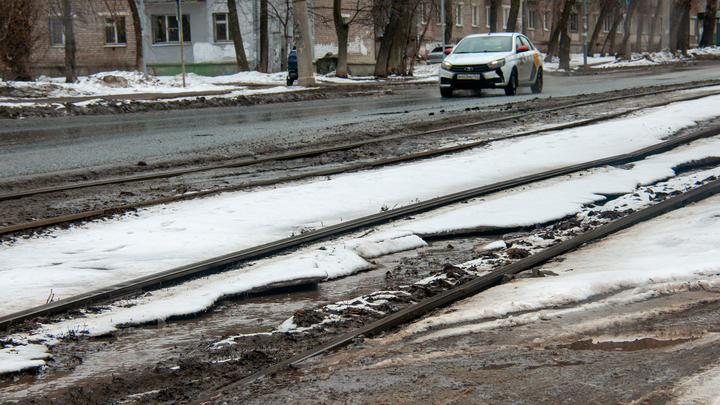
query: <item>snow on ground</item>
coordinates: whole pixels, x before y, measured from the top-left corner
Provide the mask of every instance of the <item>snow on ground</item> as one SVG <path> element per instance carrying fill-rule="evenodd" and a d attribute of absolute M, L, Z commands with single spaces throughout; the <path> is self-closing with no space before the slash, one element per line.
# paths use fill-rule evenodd
<path fill-rule="evenodd" d="M 291 184 L 250 192 L 242 191 L 147 208 L 116 220 L 88 223 L 80 227 L 54 231 L 47 235 L 0 245 L 0 275 L 10 290 L 0 297 L 0 314 L 4 315 L 45 303 L 51 292 L 59 299 L 109 285 L 273 241 L 310 229 L 318 228 L 378 212 L 387 207 L 399 206 L 536 172 L 632 151 L 657 143 L 665 136 L 700 120 L 716 116 L 720 95 L 697 100 L 669 105 L 637 117 L 539 136 L 495 143 L 486 148 L 420 162 Z M 504 222 L 498 222 L 499 215 L 486 214 L 503 212 L 503 204 L 495 205 L 490 201 L 484 210 L 467 214 L 457 220 L 427 221 L 419 224 L 415 232 L 423 234 L 447 230 L 446 222 L 463 226 L 516 226 L 548 221 L 574 212 L 583 204 L 602 199 L 598 194 L 625 192 L 638 183 L 646 183 L 673 175 L 670 167 L 678 162 L 661 162 L 645 171 L 633 169 L 629 178 L 597 181 L 595 186 L 570 187 L 560 184 L 557 193 L 573 197 L 566 203 L 560 197 L 536 210 L 522 209 L 522 202 L 513 200 L 504 203 L 505 208 L 512 207 L 516 214 Z M 715 145 L 710 144 L 696 153 L 695 158 L 720 154 Z M 469 219 L 469 215 L 477 216 L 477 222 Z"/>
<path fill-rule="evenodd" d="M 565 256 L 565 261 L 544 264 L 539 270 L 555 273 L 556 277 L 517 280 L 496 287 L 452 306 L 453 311 L 425 319 L 412 325 L 403 332 L 405 336 L 436 330 L 416 339 L 421 341 L 503 327 L 530 323 L 561 316 L 570 312 L 584 311 L 601 307 L 627 304 L 661 295 L 701 288 L 708 291 L 720 291 L 720 197 L 716 196 L 709 199 L 632 227 Z M 608 298 L 563 309 L 554 308 L 585 301 L 609 293 Z M 512 316 L 507 314 L 523 311 L 522 315 Z"/>
<path fill-rule="evenodd" d="M 488 147 L 426 161 L 247 192 L 237 192 L 149 208 L 115 220 L 90 223 L 42 236 L 0 245 L 0 274 L 5 288 L 0 299 L 0 313 L 4 315 L 45 303 L 51 292 L 56 299 L 264 243 L 307 230 L 374 213 L 382 209 L 566 165 L 632 151 L 656 143 L 677 130 L 716 116 L 720 95 L 654 109 L 642 115 L 583 128 L 492 144 Z M 720 154 L 720 138 L 699 141 L 635 164 L 632 168 L 602 168 L 564 179 L 557 179 L 516 194 L 504 193 L 419 216 L 414 220 L 388 226 L 376 234 L 258 262 L 253 265 L 159 291 L 137 299 L 129 309 L 120 304 L 98 314 L 48 325 L 33 336 L 16 336 L 0 352 L 0 366 L 7 368 L 36 367 L 47 351 L 36 348 L 17 349 L 25 344 L 47 340 L 47 345 L 66 333 L 104 334 L 123 323 L 139 323 L 202 311 L 222 296 L 241 293 L 270 284 L 341 277 L 369 267 L 366 259 L 424 245 L 420 235 L 486 226 L 509 227 L 534 225 L 576 214 L 584 205 L 603 200 L 609 194 L 633 193 L 638 184 L 648 184 L 674 176 L 672 169 L 677 164 Z M 719 245 L 717 217 L 709 211 L 697 211 L 700 217 L 676 224 L 679 229 L 703 229 L 705 239 L 685 244 L 687 230 L 675 237 L 654 237 L 644 252 L 652 257 L 654 247 L 687 259 L 687 249 L 694 254 L 689 266 L 669 270 L 650 287 L 644 274 L 628 275 L 629 269 L 614 272 L 600 268 L 573 271 L 567 278 L 567 289 L 554 297 L 526 295 L 520 303 L 501 302 L 499 311 L 546 307 L 568 300 L 583 300 L 601 291 L 616 291 L 620 286 L 641 285 L 655 290 L 635 294 L 643 297 L 674 281 L 679 283 L 717 270 L 717 252 L 697 252 L 693 249 Z M 668 265 L 679 262 L 670 257 L 660 260 Z M 704 260 L 714 261 L 698 271 Z M 563 273 L 568 261 L 555 271 Z M 691 184 L 698 179 L 677 180 Z M 594 272 L 603 272 L 599 282 Z M 629 259 L 610 263 L 630 263 Z M 600 257 L 592 263 L 604 263 Z"/>
<path fill-rule="evenodd" d="M 226 94 L 208 95 L 212 97 L 233 98 L 242 95 L 285 92 L 290 91 L 303 91 L 309 88 L 296 85 L 286 86 L 287 72 L 261 73 L 256 71 L 240 72 L 232 75 L 212 76 L 203 76 L 192 73 L 186 73 L 184 88 L 182 82 L 182 75 L 170 76 L 154 76 L 135 71 L 108 71 L 80 77 L 73 83 L 66 83 L 63 77 L 51 78 L 42 76 L 34 82 L 5 82 L 0 79 L 0 86 L 10 86 L 26 92 L 35 91 L 46 93 L 49 98 L 145 94 L 156 96 L 160 94 L 207 93 L 228 91 Z M 391 82 L 398 81 L 419 83 L 436 81 L 438 65 L 420 65 L 415 68 L 413 77 L 401 77 L 393 76 L 383 80 Z M 317 83 L 341 83 L 345 84 L 377 82 L 380 80 L 373 76 L 351 76 L 347 78 L 336 78 L 333 73 L 326 75 L 314 74 Z M 13 97 L 0 97 L 0 106 L 34 106 L 36 103 L 10 103 L 1 101 L 18 100 Z M 100 100 L 90 100 L 73 104 L 81 106 Z M 247 86 L 267 86 L 268 88 L 251 88 Z"/>
<path fill-rule="evenodd" d="M 617 59 L 613 56 L 600 57 L 599 54 L 588 56 L 588 64 L 593 68 L 597 68 L 601 69 L 638 66 L 650 66 L 676 62 L 691 60 L 698 57 L 707 56 L 711 56 L 720 57 L 720 46 L 712 46 L 703 48 L 693 48 L 688 51 L 689 57 L 678 56 L 668 51 L 655 52 L 651 53 L 646 52 L 642 53 L 633 53 L 630 60 L 621 59 Z M 577 69 L 584 64 L 583 54 L 572 54 L 570 65 L 573 70 Z M 559 59 L 555 57 L 552 62 L 545 62 L 544 69 L 548 71 L 558 71 Z"/>

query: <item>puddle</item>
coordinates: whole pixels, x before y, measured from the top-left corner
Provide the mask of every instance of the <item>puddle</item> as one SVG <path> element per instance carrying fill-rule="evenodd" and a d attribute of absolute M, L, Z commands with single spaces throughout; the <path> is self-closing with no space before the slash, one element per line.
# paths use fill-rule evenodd
<path fill-rule="evenodd" d="M 226 336 L 264 332 L 269 332 L 293 315 L 296 310 L 311 308 L 353 298 L 392 286 L 407 285 L 429 275 L 430 271 L 439 270 L 445 262 L 456 262 L 468 255 L 474 255 L 473 247 L 494 241 L 485 238 L 474 237 L 462 239 L 432 241 L 428 246 L 409 252 L 401 252 L 373 259 L 378 268 L 332 281 L 284 289 L 262 295 L 223 301 L 205 313 L 176 320 L 120 330 L 111 337 L 90 338 L 79 354 L 83 360 L 74 370 L 18 377 L 13 380 L 0 382 L 0 401 L 26 398 L 43 395 L 52 398 L 72 387 L 105 381 L 143 367 L 153 366 L 159 362 L 174 363 L 183 351 L 182 347 L 192 346 L 202 341 L 215 342 Z"/>
<path fill-rule="evenodd" d="M 592 339 L 579 341 L 566 345 L 562 345 L 556 346 L 556 349 L 583 350 L 623 351 L 635 351 L 653 349 L 673 346 L 685 343 L 698 339 L 698 337 L 691 338 L 683 338 L 667 340 L 662 340 L 651 338 L 644 338 L 631 341 L 606 341 L 594 343 Z"/>

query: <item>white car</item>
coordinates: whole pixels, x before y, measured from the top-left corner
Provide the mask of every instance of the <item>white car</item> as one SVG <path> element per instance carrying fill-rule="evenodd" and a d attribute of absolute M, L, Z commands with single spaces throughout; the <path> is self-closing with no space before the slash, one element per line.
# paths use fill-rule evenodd
<path fill-rule="evenodd" d="M 527 37 L 518 33 L 490 33 L 486 34 L 474 34 L 463 38 L 441 64 L 439 72 L 440 90 L 442 97 L 452 97 L 454 89 L 504 88 L 506 95 L 514 95 L 518 87 L 530 86 L 533 93 L 541 93 L 543 86 L 543 63 L 541 55 Z"/>

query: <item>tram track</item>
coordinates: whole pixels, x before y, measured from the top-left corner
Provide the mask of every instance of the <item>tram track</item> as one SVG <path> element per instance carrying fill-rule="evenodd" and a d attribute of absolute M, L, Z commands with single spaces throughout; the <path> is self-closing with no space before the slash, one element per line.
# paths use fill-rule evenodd
<path fill-rule="evenodd" d="M 0 235 L 4 235 L 79 221 L 108 216 L 134 210 L 139 208 L 218 193 L 269 185 L 315 177 L 332 175 L 442 155 L 483 146 L 493 142 L 588 125 L 594 123 L 613 119 L 645 109 L 659 107 L 675 102 L 688 101 L 720 93 L 720 92 L 709 92 L 675 99 L 661 101 L 594 117 L 542 128 L 463 142 L 456 145 L 397 156 L 285 176 L 281 176 L 264 180 L 246 182 L 238 185 L 219 187 L 133 203 L 98 209 L 7 226 L 0 227 Z M 243 167 L 278 161 L 302 159 L 334 152 L 351 150 L 372 144 L 483 126 L 496 123 L 516 120 L 533 115 L 546 114 L 562 110 L 678 91 L 695 89 L 716 85 L 704 83 L 677 88 L 658 90 L 639 94 L 619 96 L 593 100 L 486 120 L 443 127 L 425 131 L 388 136 L 340 145 L 272 156 L 268 156 L 210 166 L 143 175 L 95 181 L 30 190 L 0 195 L 0 202 L 36 196 L 42 194 L 53 193 L 132 182 L 171 178 L 185 175 L 222 169 Z"/>
<path fill-rule="evenodd" d="M 352 343 L 358 336 L 375 337 L 399 325 L 406 324 L 432 311 L 481 292 L 500 283 L 503 277 L 528 270 L 558 256 L 569 252 L 583 245 L 605 237 L 626 228 L 720 193 L 720 180 L 715 180 L 707 184 L 588 231 L 578 236 L 557 244 L 533 255 L 492 271 L 484 275 L 405 308 L 370 324 L 345 333 L 325 343 L 304 351 L 226 386 L 201 393 L 191 404 L 200 404 L 223 395 L 244 385 L 292 367 L 307 359 Z"/>
<path fill-rule="evenodd" d="M 406 206 L 400 207 L 305 233 L 189 265 L 179 267 L 106 287 L 5 316 L 0 317 L 0 328 L 4 329 L 11 325 L 30 319 L 59 313 L 75 308 L 106 301 L 142 290 L 152 289 L 171 282 L 176 282 L 211 272 L 217 272 L 230 265 L 247 260 L 255 259 L 302 246 L 308 243 L 423 212 L 503 190 L 587 169 L 609 165 L 621 165 L 642 159 L 648 156 L 664 152 L 697 139 L 720 135 L 720 126 L 691 133 L 648 147 L 633 152 L 564 167 L 474 188 Z M 714 182 L 715 186 L 702 195 L 707 196 L 717 192 L 718 182 Z M 674 198 L 677 207 L 686 204 L 689 199 Z"/>
<path fill-rule="evenodd" d="M 116 184 L 136 182 L 159 179 L 164 179 L 197 173 L 223 169 L 244 167 L 263 163 L 312 157 L 332 152 L 345 151 L 373 144 L 415 137 L 482 126 L 491 124 L 516 120 L 535 115 L 541 115 L 574 108 L 589 106 L 686 90 L 691 90 L 719 85 L 720 81 L 709 83 L 695 84 L 645 92 L 586 101 L 491 119 L 441 127 L 429 130 L 381 137 L 332 146 L 269 156 L 254 157 L 237 161 L 206 166 L 155 173 L 92 181 L 28 190 L 12 193 L 0 194 L 0 201 L 5 201 L 43 194 Z M 547 130 L 555 130 L 573 127 L 612 118 L 645 108 L 652 108 L 666 105 L 673 102 L 687 101 L 720 93 L 719 91 L 668 101 L 660 102 L 589 120 L 585 120 L 571 123 L 566 126 L 561 125 Z M 528 135 L 536 132 L 522 134 Z"/>

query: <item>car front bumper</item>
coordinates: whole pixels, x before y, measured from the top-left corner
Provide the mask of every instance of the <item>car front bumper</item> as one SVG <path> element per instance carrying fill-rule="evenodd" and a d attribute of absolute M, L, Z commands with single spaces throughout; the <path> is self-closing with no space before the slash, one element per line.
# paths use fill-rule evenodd
<path fill-rule="evenodd" d="M 455 71 L 450 71 L 441 67 L 439 71 L 440 88 L 466 89 L 489 88 L 498 88 L 503 87 L 507 84 L 506 79 L 507 75 L 503 68 L 487 71 L 466 73 Z"/>

